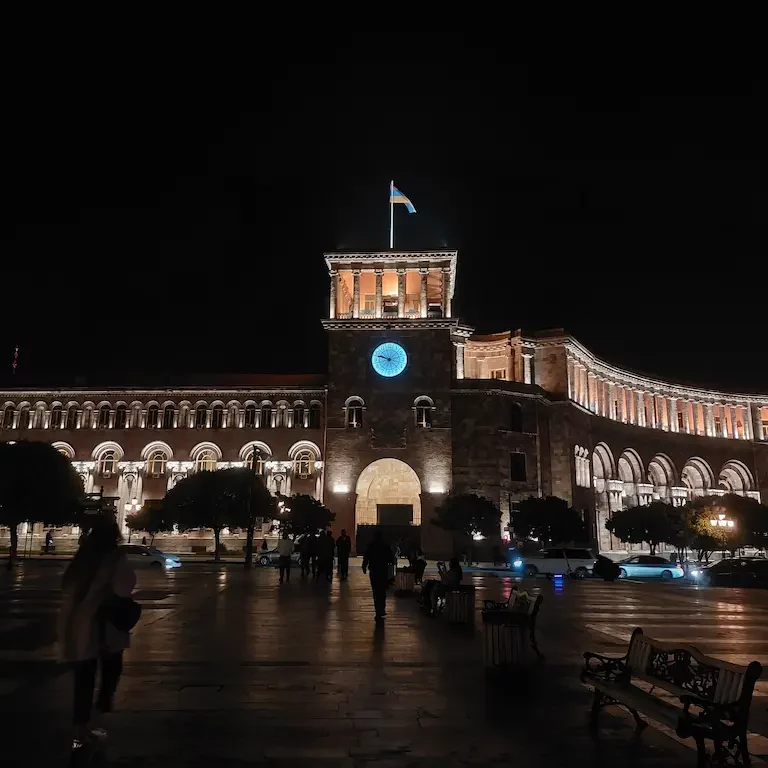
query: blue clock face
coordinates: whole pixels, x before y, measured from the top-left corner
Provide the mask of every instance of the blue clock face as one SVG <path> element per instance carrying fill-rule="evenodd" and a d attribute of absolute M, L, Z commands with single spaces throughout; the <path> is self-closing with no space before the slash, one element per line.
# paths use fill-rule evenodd
<path fill-rule="evenodd" d="M 374 369 L 379 375 L 386 377 L 395 377 L 405 370 L 407 363 L 407 355 L 403 347 L 396 343 L 392 342 L 386 342 L 376 347 L 372 354 L 371 362 Z"/>

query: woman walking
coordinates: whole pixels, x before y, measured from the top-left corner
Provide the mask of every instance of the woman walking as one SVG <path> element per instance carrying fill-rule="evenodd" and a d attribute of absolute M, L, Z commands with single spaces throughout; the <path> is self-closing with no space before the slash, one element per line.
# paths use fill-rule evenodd
<path fill-rule="evenodd" d="M 110 712 L 122 669 L 123 650 L 129 646 L 129 630 L 138 619 L 139 607 L 130 599 L 137 577 L 118 547 L 121 540 L 118 524 L 113 519 L 99 520 L 83 539 L 77 552 L 63 577 L 63 601 L 58 630 L 59 648 L 61 660 L 71 663 L 74 672 L 73 733 L 72 749 L 77 750 L 83 747 L 89 737 L 104 738 L 107 731 L 91 722 L 97 667 L 101 666 L 100 686 L 96 706 L 99 715 Z"/>

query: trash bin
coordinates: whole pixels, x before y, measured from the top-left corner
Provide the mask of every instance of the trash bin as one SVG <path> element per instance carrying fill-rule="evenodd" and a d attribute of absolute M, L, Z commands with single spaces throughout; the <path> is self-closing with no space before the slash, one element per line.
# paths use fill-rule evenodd
<path fill-rule="evenodd" d="M 400 569 L 395 572 L 395 580 L 394 584 L 395 592 L 400 594 L 413 593 L 415 590 L 415 573 L 412 571 L 408 571 Z"/>
<path fill-rule="evenodd" d="M 528 617 L 523 614 L 505 610 L 484 610 L 482 614 L 484 639 L 484 664 L 487 671 L 504 672 L 524 665 L 528 652 Z"/>
<path fill-rule="evenodd" d="M 445 606 L 443 612 L 443 616 L 448 623 L 471 624 L 474 622 L 475 605 L 475 587 L 472 585 L 461 585 L 458 587 L 447 591 L 445 595 Z"/>

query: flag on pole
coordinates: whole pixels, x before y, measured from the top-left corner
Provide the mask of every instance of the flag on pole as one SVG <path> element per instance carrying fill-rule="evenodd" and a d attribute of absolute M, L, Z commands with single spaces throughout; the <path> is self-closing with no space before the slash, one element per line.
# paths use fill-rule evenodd
<path fill-rule="evenodd" d="M 390 201 L 392 204 L 401 203 L 405 205 L 409 213 L 415 213 L 416 209 L 407 197 L 395 187 L 391 184 L 390 197 Z"/>

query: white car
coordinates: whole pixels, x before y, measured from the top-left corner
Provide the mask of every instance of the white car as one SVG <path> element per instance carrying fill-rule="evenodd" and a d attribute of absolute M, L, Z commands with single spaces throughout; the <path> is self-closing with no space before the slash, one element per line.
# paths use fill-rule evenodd
<path fill-rule="evenodd" d="M 540 574 L 550 576 L 573 574 L 580 578 L 584 578 L 590 574 L 596 562 L 596 558 L 591 550 L 578 548 L 561 548 L 557 547 L 544 549 L 529 555 L 521 555 L 512 561 L 512 568 L 528 576 L 534 576 Z"/>
<path fill-rule="evenodd" d="M 120 546 L 120 550 L 125 553 L 128 563 L 135 567 L 151 567 L 168 570 L 181 567 L 181 561 L 177 555 L 165 553 L 158 549 L 144 545 L 125 544 Z"/>

